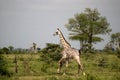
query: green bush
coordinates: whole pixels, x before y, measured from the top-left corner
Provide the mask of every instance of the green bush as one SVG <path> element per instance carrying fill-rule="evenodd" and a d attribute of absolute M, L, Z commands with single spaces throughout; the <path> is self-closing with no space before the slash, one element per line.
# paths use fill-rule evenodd
<path fill-rule="evenodd" d="M 99 58 L 98 65 L 98 66 L 103 67 L 107 66 L 107 63 L 105 58 L 101 58 L 100 60 Z"/>
<path fill-rule="evenodd" d="M 117 71 L 119 71 L 120 73 L 120 68 L 119 61 L 115 60 L 114 61 L 114 62 L 110 64 L 111 69 Z"/>
<path fill-rule="evenodd" d="M 89 74 L 87 74 L 86 80 L 98 80 L 100 79 L 95 76 L 96 75 Z"/>
<path fill-rule="evenodd" d="M 61 46 L 57 44 L 47 43 L 45 48 L 41 50 L 41 57 L 40 55 L 41 58 L 39 59 L 48 63 L 50 63 L 52 61 L 57 61 L 61 58 L 61 54 L 60 53 L 62 50 L 63 49 L 59 47 Z"/>
<path fill-rule="evenodd" d="M 47 72 L 47 68 L 48 68 L 47 64 L 43 64 L 41 68 L 42 73 L 43 72 Z"/>
<path fill-rule="evenodd" d="M 7 67 L 6 63 L 7 65 L 7 62 L 4 57 L 0 54 L 0 75 L 9 76 L 12 74 L 8 71 Z"/>
<path fill-rule="evenodd" d="M 114 76 L 110 79 L 113 80 L 120 80 L 120 76 L 118 75 L 112 75 Z"/>

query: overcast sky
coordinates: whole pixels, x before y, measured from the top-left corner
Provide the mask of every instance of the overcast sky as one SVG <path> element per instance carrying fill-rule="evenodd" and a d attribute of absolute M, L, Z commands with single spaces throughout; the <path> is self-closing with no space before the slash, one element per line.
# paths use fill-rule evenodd
<path fill-rule="evenodd" d="M 110 26 L 112 29 L 112 33 L 119 32 L 120 32 L 120 0 L 0 0 L 0 47 L 6 47 L 11 45 L 17 48 L 29 48 L 32 44 L 34 42 L 41 48 L 45 47 L 45 44 L 48 43 L 60 43 L 59 39 L 58 37 L 54 37 L 53 34 L 53 33 L 57 30 L 55 29 L 59 27 L 63 33 L 66 39 L 70 42 L 72 46 L 78 49 L 79 47 L 79 43 L 75 41 L 72 41 L 68 39 L 69 35 L 69 33 L 65 27 L 65 25 L 68 21 L 68 19 L 74 17 L 75 14 L 78 13 L 84 12 L 85 8 L 90 8 L 92 9 L 97 8 L 98 10 L 101 14 L 101 16 L 105 16 L 110 24 Z M 107 36 L 102 36 L 104 39 L 104 41 L 95 45 L 96 48 L 98 49 L 102 49 L 104 46 L 109 40 L 109 35 L 105 35 Z"/>

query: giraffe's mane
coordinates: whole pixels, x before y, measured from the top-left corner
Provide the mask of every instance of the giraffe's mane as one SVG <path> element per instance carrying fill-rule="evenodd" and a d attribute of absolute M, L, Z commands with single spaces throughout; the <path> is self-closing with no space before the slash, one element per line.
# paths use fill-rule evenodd
<path fill-rule="evenodd" d="M 63 38 L 68 45 L 71 46 L 69 42 L 68 44 L 68 42 L 63 35 L 63 33 L 59 30 L 61 34 L 63 37 Z"/>

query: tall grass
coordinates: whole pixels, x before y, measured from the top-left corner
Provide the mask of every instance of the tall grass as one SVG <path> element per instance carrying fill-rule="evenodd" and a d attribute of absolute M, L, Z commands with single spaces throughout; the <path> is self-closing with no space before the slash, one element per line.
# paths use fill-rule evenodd
<path fill-rule="evenodd" d="M 34 54 L 32 59 L 29 64 L 30 70 L 28 72 L 24 72 L 23 61 L 23 59 L 27 59 L 26 60 L 30 57 L 31 57 L 31 54 L 17 54 L 18 58 L 18 73 L 15 73 L 15 69 L 14 71 L 15 66 L 13 62 L 14 60 L 14 54 L 4 54 L 4 55 L 9 63 L 10 64 L 7 64 L 8 69 L 13 72 L 13 77 L 9 78 L 8 77 L 0 76 L 0 80 L 2 80 L 2 77 L 5 80 L 37 80 L 120 80 L 120 57 L 119 59 L 116 55 L 112 54 L 100 53 L 102 54 L 97 53 L 95 54 L 84 54 L 79 57 L 81 57 L 81 61 L 83 65 L 86 76 L 83 76 L 81 72 L 78 76 L 77 73 L 77 68 L 78 66 L 75 60 L 71 60 L 68 67 L 66 74 L 67 75 L 63 75 L 64 71 L 66 70 L 65 65 L 64 65 L 60 74 L 57 74 L 58 62 L 56 61 L 51 61 L 48 63 L 40 60 L 41 57 L 39 56 L 42 54 Z"/>

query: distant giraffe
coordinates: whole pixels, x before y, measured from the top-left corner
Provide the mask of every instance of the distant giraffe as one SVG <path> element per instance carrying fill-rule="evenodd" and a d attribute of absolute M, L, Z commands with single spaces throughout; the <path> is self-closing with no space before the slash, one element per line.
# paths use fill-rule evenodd
<path fill-rule="evenodd" d="M 66 62 L 66 66 L 67 68 L 69 59 L 73 58 L 77 61 L 78 65 L 78 75 L 80 71 L 80 68 L 83 73 L 84 76 L 86 74 L 83 72 L 83 68 L 81 63 L 79 55 L 79 51 L 77 49 L 71 48 L 71 46 L 65 39 L 62 33 L 59 29 L 58 27 L 57 30 L 53 35 L 56 36 L 54 35 L 59 35 L 60 41 L 63 47 L 62 56 L 62 57 L 59 61 L 59 67 L 57 71 L 59 73 L 60 73 L 62 66 L 64 63 L 65 62 Z"/>
<path fill-rule="evenodd" d="M 37 53 L 37 46 L 36 48 L 37 44 L 33 42 L 32 45 L 32 47 L 30 47 L 30 51 L 34 53 Z"/>

